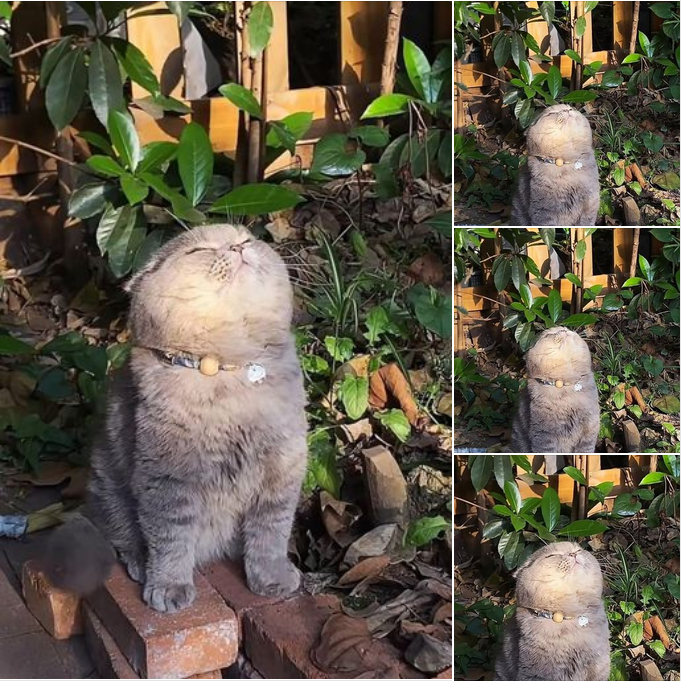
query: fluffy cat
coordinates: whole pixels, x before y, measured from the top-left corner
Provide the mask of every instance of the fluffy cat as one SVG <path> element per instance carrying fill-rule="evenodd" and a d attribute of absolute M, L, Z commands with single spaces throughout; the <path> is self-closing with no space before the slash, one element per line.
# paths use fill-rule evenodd
<path fill-rule="evenodd" d="M 548 107 L 536 118 L 527 131 L 527 163 L 520 171 L 512 206 L 510 225 L 527 226 L 542 226 L 553 225 L 568 226 L 594 225 L 599 207 L 599 188 L 598 171 L 593 150 L 592 133 L 589 123 L 583 115 L 568 105 L 561 104 Z"/>
<path fill-rule="evenodd" d="M 143 583 L 143 599 L 157 611 L 173 612 L 189 605 L 194 600 L 193 569 L 223 556 L 243 557 L 249 589 L 264 595 L 288 594 L 298 588 L 301 575 L 287 557 L 287 545 L 307 459 L 304 385 L 290 326 L 292 314 L 292 292 L 285 265 L 268 245 L 253 238 L 245 228 L 224 225 L 195 228 L 168 242 L 126 286 L 132 295 L 130 319 L 133 346 L 128 364 L 115 376 L 109 395 L 105 427 L 92 452 L 89 491 L 89 516 L 110 541 L 132 578 Z M 50 577 L 59 585 L 81 593 L 106 577 L 106 546 L 94 560 L 92 532 L 83 531 L 82 522 L 56 536 L 48 562 Z"/>
<path fill-rule="evenodd" d="M 513 422 L 511 451 L 525 453 L 549 452 L 554 453 L 593 453 L 600 426 L 598 395 L 591 367 L 591 356 L 588 346 L 578 334 L 564 327 L 552 327 L 541 334 L 526 356 L 527 389 L 520 392 L 518 411 Z"/>
<path fill-rule="evenodd" d="M 505 627 L 502 646 L 496 658 L 494 681 L 607 681 L 610 673 L 609 636 L 607 619 L 602 600 L 603 581 L 599 564 L 591 554 L 570 542 L 558 542 L 544 547 L 534 553 L 516 572 L 516 612 Z"/>

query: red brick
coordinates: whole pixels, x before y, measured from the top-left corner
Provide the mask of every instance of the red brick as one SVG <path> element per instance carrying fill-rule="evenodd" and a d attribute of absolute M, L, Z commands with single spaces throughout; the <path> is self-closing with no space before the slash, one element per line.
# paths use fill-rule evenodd
<path fill-rule="evenodd" d="M 87 599 L 89 603 L 133 668 L 140 676 L 148 678 L 186 678 L 194 674 L 201 674 L 228 666 L 236 659 L 238 648 L 238 628 L 236 616 L 201 574 L 195 574 L 196 600 L 191 607 L 174 614 L 159 613 L 149 608 L 141 599 L 141 587 L 130 579 L 121 566 L 117 565 L 103 588 Z"/>
<path fill-rule="evenodd" d="M 445 670 L 435 677 L 433 678 L 438 679 L 452 679 L 453 677 L 452 668 L 450 667 L 451 668 Z"/>
<path fill-rule="evenodd" d="M 140 678 L 129 664 L 111 636 L 106 630 L 101 621 L 86 603 L 83 606 L 83 622 L 85 637 L 90 655 L 101 678 L 122 679 L 136 679 Z M 189 679 L 210 679 L 223 678 L 219 669 L 207 673 L 192 675 Z"/>
<path fill-rule="evenodd" d="M 80 598 L 76 595 L 53 586 L 38 566 L 36 560 L 30 560 L 24 563 L 22 573 L 22 585 L 24 598 L 28 608 L 34 616 L 55 639 L 67 639 L 74 635 L 82 633 L 82 621 L 80 607 Z"/>
<path fill-rule="evenodd" d="M 301 678 L 348 678 L 346 673 L 328 673 L 314 665 L 309 654 L 318 644 L 322 628 L 329 616 L 340 610 L 339 601 L 335 596 L 325 595 L 314 596 L 302 595 L 292 599 L 247 610 L 243 615 L 243 640 L 244 650 L 254 667 L 266 678 L 296 679 Z M 399 672 L 399 678 L 424 678 L 423 674 L 402 662 L 402 654 L 386 641 L 375 639 L 363 655 L 367 670 L 379 670 L 394 669 Z"/>

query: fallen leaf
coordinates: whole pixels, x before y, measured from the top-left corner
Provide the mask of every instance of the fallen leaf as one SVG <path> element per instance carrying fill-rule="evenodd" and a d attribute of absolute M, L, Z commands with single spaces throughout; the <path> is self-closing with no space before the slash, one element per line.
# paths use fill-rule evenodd
<path fill-rule="evenodd" d="M 672 646 L 672 645 L 663 623 L 657 615 L 654 615 L 647 620 L 643 622 L 644 629 L 643 636 L 644 640 L 649 641 L 655 638 L 655 633 L 668 651 Z"/>
<path fill-rule="evenodd" d="M 412 395 L 408 381 L 396 363 L 389 363 L 370 375 L 369 398 L 369 404 L 375 409 L 383 409 L 389 406 L 394 402 L 401 408 L 410 424 L 415 427 L 422 426 L 426 417 L 420 413 Z"/>
<path fill-rule="evenodd" d="M 417 280 L 422 282 L 426 285 L 438 287 L 444 282 L 445 276 L 443 263 L 438 256 L 431 252 L 429 252 L 413 261 L 408 270 L 411 275 Z"/>
<path fill-rule="evenodd" d="M 52 486 L 58 485 L 71 478 L 77 469 L 72 465 L 66 462 L 52 461 L 41 462 L 40 468 L 38 473 L 22 473 L 11 476 L 12 481 L 29 483 L 37 487 Z"/>
<path fill-rule="evenodd" d="M 431 673 L 438 673 L 451 666 L 452 654 L 452 644 L 448 641 L 442 641 L 429 634 L 419 633 L 412 641 L 405 652 L 405 659 L 411 664 L 422 672 Z"/>
<path fill-rule="evenodd" d="M 665 395 L 654 400 L 652 403 L 652 407 L 667 414 L 678 413 L 680 407 L 679 400 L 680 399 L 672 395 Z"/>
<path fill-rule="evenodd" d="M 368 557 L 362 560 L 342 575 L 338 580 L 337 585 L 342 586 L 356 583 L 369 578 L 377 578 L 390 563 L 390 557 L 386 555 Z"/>
<path fill-rule="evenodd" d="M 395 543 L 398 529 L 397 524 L 385 524 L 377 527 L 364 534 L 350 545 L 345 554 L 344 558 L 344 562 L 349 565 L 354 565 L 364 558 L 374 556 L 380 556 L 389 553 Z"/>
<path fill-rule="evenodd" d="M 667 171 L 667 172 L 655 175 L 651 178 L 652 183 L 664 189 L 671 191 L 678 190 L 680 186 L 680 180 L 678 175 L 673 171 Z"/>
<path fill-rule="evenodd" d="M 320 503 L 323 523 L 329 536 L 333 539 L 335 543 L 342 547 L 348 546 L 358 537 L 350 531 L 352 526 L 362 515 L 361 509 L 356 505 L 342 501 L 337 500 L 325 490 L 320 493 Z"/>
<path fill-rule="evenodd" d="M 310 655 L 313 662 L 322 670 L 326 672 L 354 672 L 364 668 L 363 654 L 372 642 L 365 619 L 350 617 L 342 613 L 334 613 L 328 618 L 323 627 L 318 645 L 312 650 Z"/>

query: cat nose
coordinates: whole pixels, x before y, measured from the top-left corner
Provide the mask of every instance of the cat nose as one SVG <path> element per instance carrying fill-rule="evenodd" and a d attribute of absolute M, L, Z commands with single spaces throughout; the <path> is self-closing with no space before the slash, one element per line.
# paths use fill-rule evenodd
<path fill-rule="evenodd" d="M 237 243 L 230 246 L 230 250 L 236 252 L 241 253 L 243 249 L 245 244 L 241 243 Z"/>

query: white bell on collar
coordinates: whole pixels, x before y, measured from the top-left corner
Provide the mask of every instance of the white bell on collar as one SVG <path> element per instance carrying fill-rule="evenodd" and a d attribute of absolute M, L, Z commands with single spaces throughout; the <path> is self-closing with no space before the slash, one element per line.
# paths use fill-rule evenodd
<path fill-rule="evenodd" d="M 264 366 L 260 364 L 254 363 L 249 363 L 247 366 L 247 377 L 248 381 L 255 384 L 259 384 L 266 378 L 267 374 Z"/>

